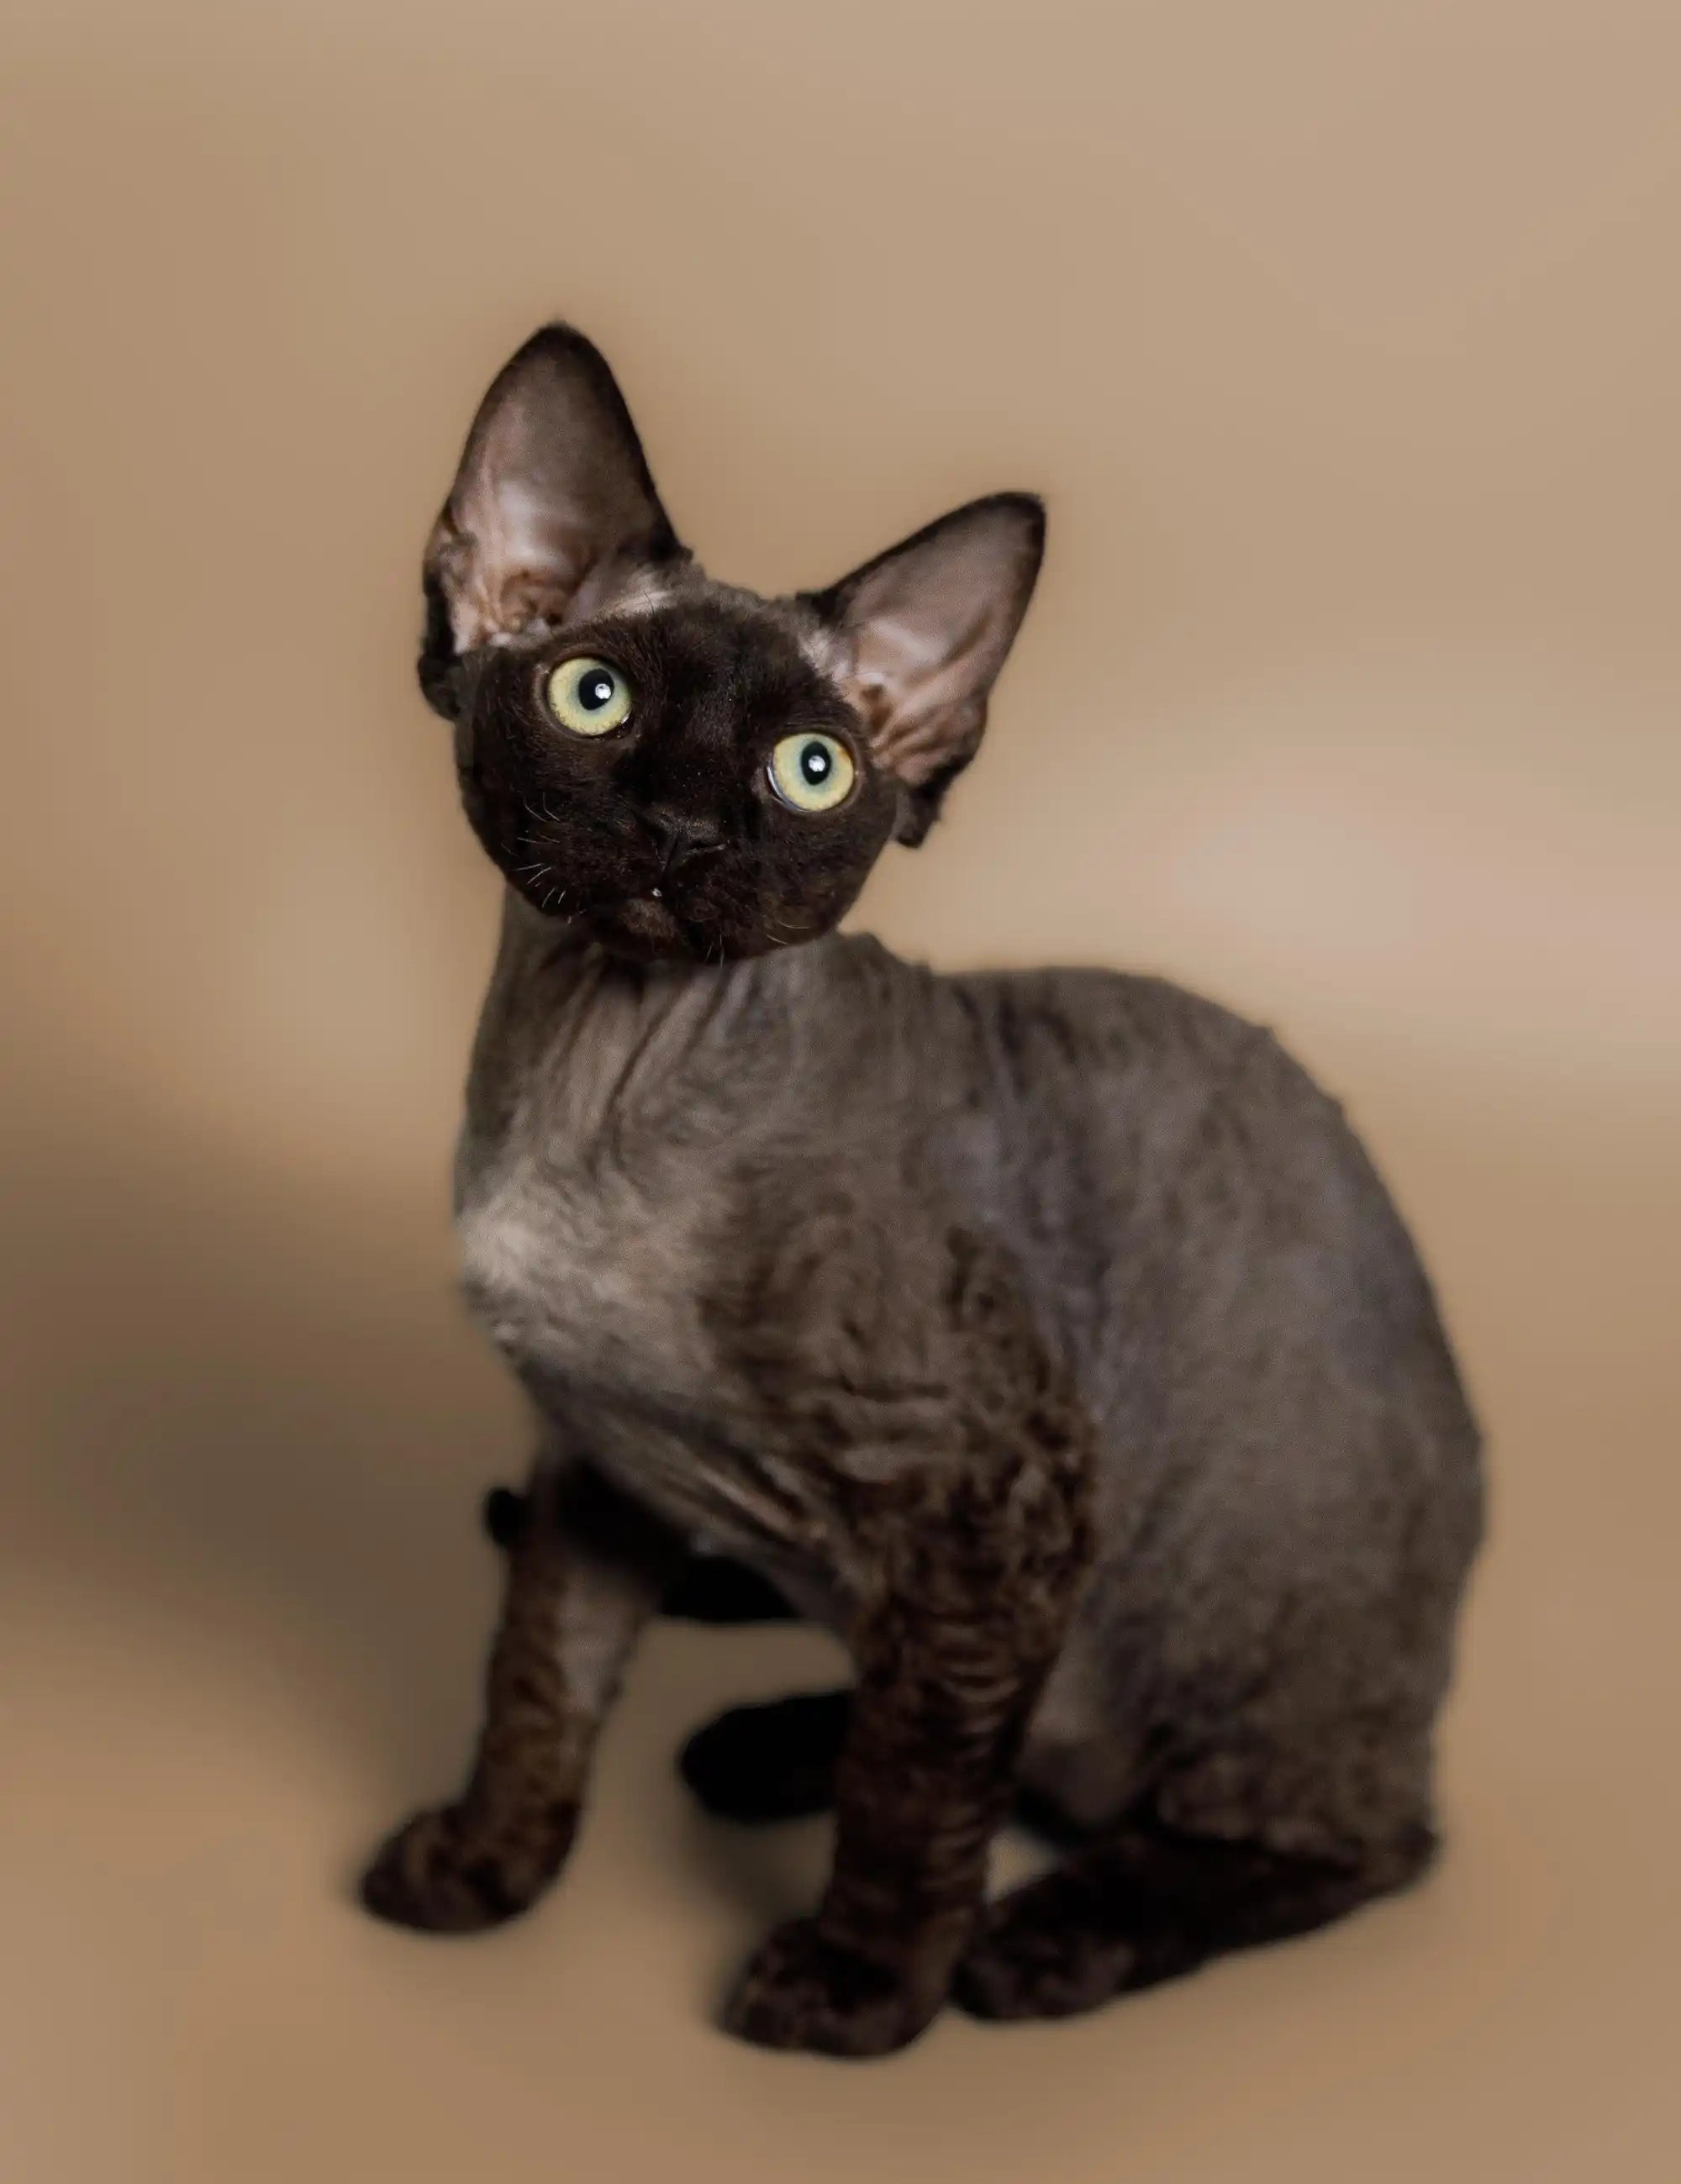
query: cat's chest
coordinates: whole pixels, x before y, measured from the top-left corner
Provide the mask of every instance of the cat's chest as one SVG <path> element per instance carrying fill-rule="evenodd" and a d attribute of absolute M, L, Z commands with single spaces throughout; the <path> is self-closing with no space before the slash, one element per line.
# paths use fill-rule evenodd
<path fill-rule="evenodd" d="M 593 1148 L 550 1147 L 545 1157 L 512 1145 L 489 1149 L 465 1145 L 458 1219 L 464 1285 L 471 1308 L 564 1437 L 627 1490 L 694 1538 L 757 1561 L 824 1617 L 835 1598 L 837 1545 L 829 1483 L 752 1399 L 719 1352 L 706 1310 L 718 1208 L 702 1179 L 653 1170 L 631 1173 Z"/>
<path fill-rule="evenodd" d="M 712 1356 L 703 1327 L 705 1193 L 652 1162 L 628 1162 L 616 1147 L 539 1117 L 488 1142 L 467 1129 L 457 1159 L 457 1221 L 463 1289 L 471 1310 L 502 1352 L 528 1377 L 560 1377 L 578 1390 L 641 1389 L 674 1399 L 691 1398 L 707 1379 Z"/>
<path fill-rule="evenodd" d="M 881 1106 L 866 1098 L 854 1040 L 833 1054 L 801 1026 L 828 1024 L 822 967 L 748 966 L 717 980 L 635 982 L 597 972 L 590 961 L 556 968 L 511 950 L 491 994 L 477 1048 L 456 1165 L 457 1221 L 464 1286 L 470 1306 L 564 1440 L 673 1523 L 785 1572 L 847 1582 L 847 1454 L 814 1415 L 855 1379 L 889 1408 L 896 1373 L 924 1408 L 926 1375 L 917 1359 L 893 1362 L 918 1322 L 913 1295 L 892 1269 L 915 1258 L 918 1205 L 899 1193 L 880 1206 Z M 897 1436 L 891 1419 L 864 1435 L 864 1468 L 877 1470 Z M 883 1345 L 857 1331 L 873 1315 L 883 1322 Z M 868 1357 L 839 1354 L 863 1340 Z M 811 992 L 790 993 L 797 970 Z"/>

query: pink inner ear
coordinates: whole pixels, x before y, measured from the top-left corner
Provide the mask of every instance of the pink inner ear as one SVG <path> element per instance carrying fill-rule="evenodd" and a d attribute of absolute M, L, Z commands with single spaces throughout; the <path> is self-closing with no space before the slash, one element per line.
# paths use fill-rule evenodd
<path fill-rule="evenodd" d="M 583 526 L 563 508 L 533 489 L 528 476 L 506 466 L 511 455 L 528 456 L 523 437 L 500 428 L 491 434 L 473 474 L 460 482 L 438 526 L 428 557 L 445 589 L 455 640 L 459 650 L 517 635 L 537 624 L 555 624 L 562 620 L 591 564 L 591 543 Z"/>
<path fill-rule="evenodd" d="M 963 694 L 954 678 L 941 677 L 925 685 L 924 703 L 908 710 L 881 682 L 861 687 L 853 699 L 865 721 L 873 753 L 881 766 L 910 788 L 920 787 L 956 757 L 970 753 L 984 723 L 985 698 Z"/>
<path fill-rule="evenodd" d="M 443 590 L 457 650 L 513 638 L 539 625 L 556 626 L 570 614 L 592 610 L 633 586 L 639 575 L 683 554 L 652 486 L 633 426 L 606 364 L 581 336 L 558 326 L 537 334 L 498 376 L 475 418 L 456 479 L 427 549 L 427 566 Z"/>
<path fill-rule="evenodd" d="M 452 636 L 458 652 L 513 637 L 533 627 L 557 623 L 564 616 L 568 593 L 539 568 L 497 568 L 475 553 L 473 541 L 460 538 L 442 539 L 428 554 L 428 564 L 437 573 L 449 605 Z"/>
<path fill-rule="evenodd" d="M 840 680 L 864 720 L 877 760 L 913 789 L 955 770 L 973 755 L 984 725 L 987 697 L 1024 616 L 1037 573 L 1043 533 L 1042 509 L 1031 496 L 1006 494 L 969 504 L 906 540 L 820 596 L 822 610 L 844 635 L 850 657 Z"/>
<path fill-rule="evenodd" d="M 998 635 L 999 617 L 990 604 L 967 609 L 953 602 L 950 619 L 932 622 L 889 614 L 874 617 L 860 630 L 854 676 L 854 697 L 869 725 L 873 747 L 880 763 L 911 786 L 919 786 L 951 760 L 954 746 L 979 733 L 986 694 L 1009 637 Z"/>

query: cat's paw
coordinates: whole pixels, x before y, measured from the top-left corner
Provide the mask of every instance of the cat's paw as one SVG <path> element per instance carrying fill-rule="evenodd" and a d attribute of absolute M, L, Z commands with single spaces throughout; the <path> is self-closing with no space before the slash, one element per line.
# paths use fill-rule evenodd
<path fill-rule="evenodd" d="M 807 2051 L 852 2059 L 881 2056 L 904 2047 L 919 2036 L 938 2012 L 942 1997 L 921 1995 L 895 1970 L 822 1936 L 814 1920 L 801 1919 L 777 1928 L 751 1959 L 723 2014 L 724 2028 L 744 2040 L 768 2048 Z"/>
<path fill-rule="evenodd" d="M 427 1932 L 466 1934 L 499 1925 L 529 1908 L 555 1880 L 563 1864 L 576 1825 L 576 1808 L 566 1807 L 545 1814 L 540 1824 L 489 1836 L 471 1825 L 456 1806 L 419 1813 L 386 1841 L 360 1878 L 359 1894 L 365 1908 L 388 1922 Z"/>
<path fill-rule="evenodd" d="M 1125 1991 L 1150 1985 L 1192 1967 L 1197 1954 L 1181 1937 L 1145 1919 L 1138 1936 L 1124 1936 L 1094 1914 L 1090 1897 L 1068 1875 L 1056 1871 L 1018 1889 L 989 1908 L 959 1963 L 952 1981 L 952 2000 L 973 2017 L 999 2021 L 1067 2017 L 1097 2008 Z"/>
<path fill-rule="evenodd" d="M 679 1756 L 679 1772 L 702 1806 L 717 1816 L 749 1825 L 804 1818 L 826 1810 L 833 1802 L 835 1769 L 846 1725 L 847 1694 L 838 1692 L 796 1696 L 779 1702 L 729 1709 L 691 1736 Z"/>

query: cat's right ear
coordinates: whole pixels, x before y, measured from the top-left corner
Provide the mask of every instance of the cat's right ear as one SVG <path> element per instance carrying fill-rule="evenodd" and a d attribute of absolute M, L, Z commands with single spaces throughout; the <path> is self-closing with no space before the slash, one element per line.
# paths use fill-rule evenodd
<path fill-rule="evenodd" d="M 1044 505 L 1036 494 L 1005 492 L 969 503 L 878 556 L 826 591 L 802 597 L 840 645 L 835 679 L 860 716 L 879 764 L 899 785 L 902 800 L 896 838 L 913 846 L 926 836 L 950 783 L 975 755 L 985 726 L 989 694 L 1026 612 L 1037 578 L 1046 534 Z"/>
<path fill-rule="evenodd" d="M 423 566 L 427 613 L 418 676 L 429 704 L 449 718 L 458 710 L 454 668 L 472 649 L 545 631 L 595 610 L 642 572 L 687 559 L 658 497 L 627 406 L 605 359 L 587 338 L 557 323 L 539 331 L 508 362 L 485 395 L 470 431 L 453 488 L 429 538 Z"/>

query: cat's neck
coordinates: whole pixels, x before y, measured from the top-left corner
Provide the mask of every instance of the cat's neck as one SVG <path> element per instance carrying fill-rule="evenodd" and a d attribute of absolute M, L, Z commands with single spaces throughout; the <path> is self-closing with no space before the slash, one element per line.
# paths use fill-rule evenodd
<path fill-rule="evenodd" d="M 588 1000 L 612 1009 L 627 1004 L 674 1006 L 746 983 L 785 983 L 789 955 L 717 963 L 669 958 L 645 963 L 615 955 L 602 946 L 583 920 L 542 913 L 510 888 L 504 894 L 497 972 L 516 973 L 522 984 L 538 979 L 553 1004 Z"/>
<path fill-rule="evenodd" d="M 901 967 L 872 941 L 831 935 L 799 947 L 719 965 L 690 962 L 636 964 L 612 956 L 578 922 L 542 915 L 511 890 L 505 899 L 500 942 L 475 1047 L 468 1106 L 483 1121 L 544 1084 L 543 1099 L 567 1110 L 578 1128 L 590 1127 L 624 1102 L 681 1100 L 700 1079 L 720 1090 L 724 1106 L 772 1102 L 821 1049 L 830 1069 L 841 1067 L 842 1057 L 829 1053 L 837 990 L 864 980 L 881 994 Z"/>
<path fill-rule="evenodd" d="M 627 963 L 605 952 L 585 928 L 539 915 L 515 899 L 505 909 L 500 948 L 475 1039 L 456 1172 L 457 1208 L 479 1197 L 509 1166 L 534 1157 L 543 1171 L 587 1173 L 592 1191 L 615 1176 L 648 1193 L 692 1186 L 697 1154 L 727 1162 L 777 1157 L 823 1134 L 891 1128 L 908 1112 L 906 1088 L 928 1085 L 937 980 L 863 936 L 835 935 L 725 965 Z"/>

